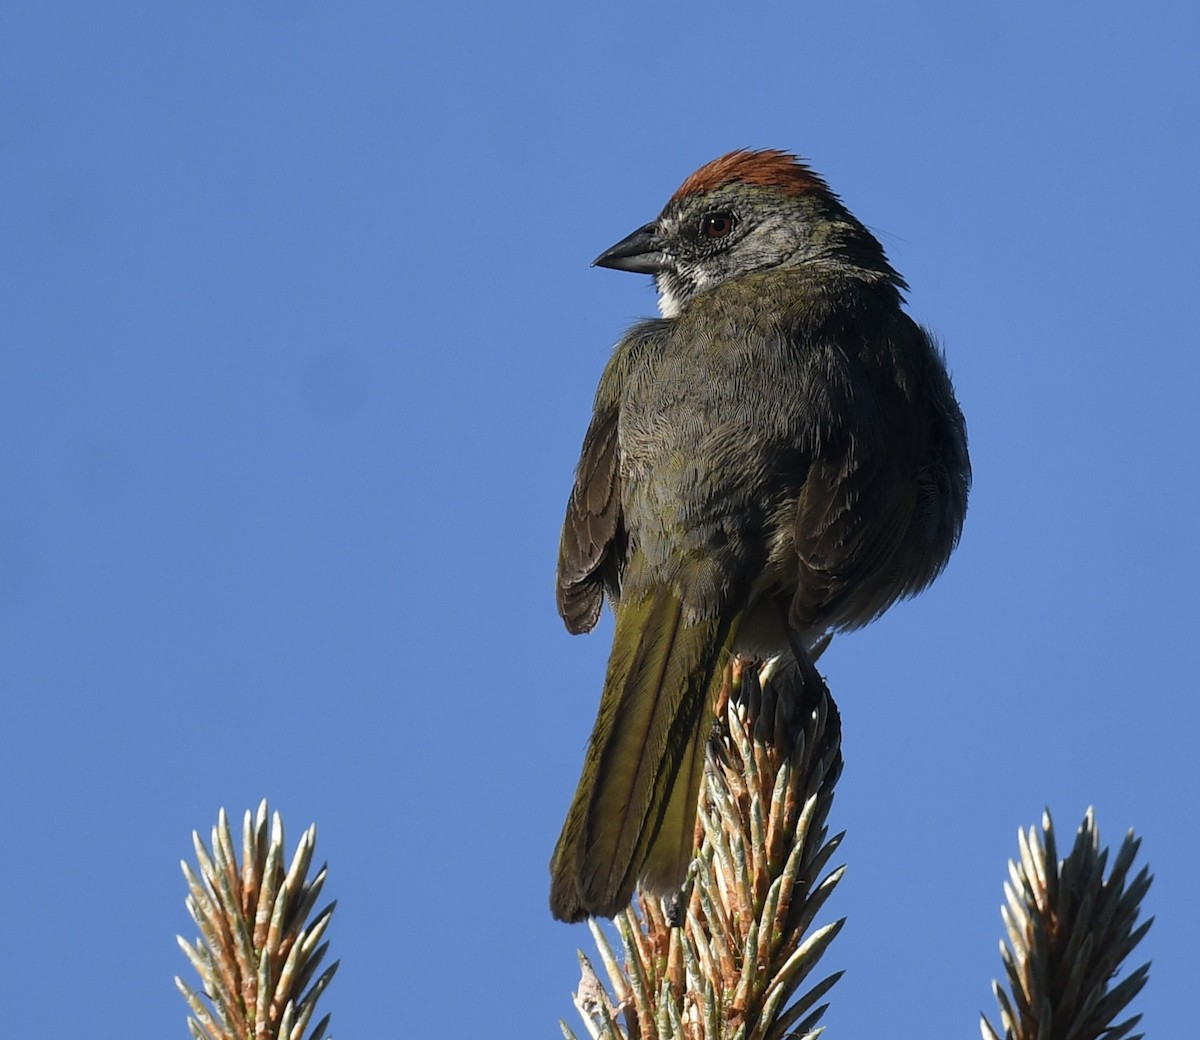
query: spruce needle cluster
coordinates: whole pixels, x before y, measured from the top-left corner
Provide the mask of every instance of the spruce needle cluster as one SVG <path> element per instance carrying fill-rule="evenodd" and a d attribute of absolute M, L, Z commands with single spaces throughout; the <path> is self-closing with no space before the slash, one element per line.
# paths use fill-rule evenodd
<path fill-rule="evenodd" d="M 201 979 L 199 992 L 177 976 L 176 983 L 193 1012 L 187 1023 L 194 1040 L 303 1040 L 318 1001 L 337 969 L 336 961 L 317 976 L 329 944 L 322 941 L 335 905 L 331 903 L 310 918 L 327 876 L 323 865 L 312 878 L 307 877 L 315 846 L 315 825 L 305 830 L 288 866 L 285 862 L 283 826 L 278 813 L 272 815 L 268 832 L 268 806 L 264 799 L 255 816 L 244 814 L 240 868 L 229 823 L 223 809 L 212 832 L 211 851 L 195 831 L 193 838 L 199 874 L 186 861 L 181 864 L 190 891 L 185 903 L 202 936 L 190 943 L 179 936 L 178 942 Z M 308 1040 L 323 1040 L 330 1020 L 326 1015 L 308 1035 Z"/>
<path fill-rule="evenodd" d="M 1138 925 L 1139 907 L 1153 879 L 1145 866 L 1131 880 L 1129 874 L 1141 842 L 1130 831 L 1120 846 L 1108 877 L 1104 876 L 1109 850 L 1101 847 L 1093 810 L 1089 807 L 1069 855 L 1059 863 L 1053 824 L 1048 810 L 1043 814 L 1041 838 L 1034 828 L 1019 834 L 1020 857 L 1009 865 L 1010 880 L 1005 884 L 1006 905 L 1001 909 L 1009 941 L 1000 945 L 1009 990 L 994 982 L 1004 1040 L 1140 1040 L 1141 1034 L 1130 1036 L 1142 1016 L 1138 1015 L 1112 1024 L 1147 982 L 1150 963 L 1145 963 L 1114 985 L 1120 966 L 1150 928 L 1153 918 Z M 982 1040 L 1001 1040 L 1001 1036 L 985 1018 L 981 1022 Z"/>
<path fill-rule="evenodd" d="M 819 1003 L 841 975 L 829 974 L 797 995 L 842 925 L 842 919 L 808 931 L 842 876 L 843 868 L 828 868 L 842 836 L 828 837 L 826 821 L 842 766 L 839 714 L 823 683 L 806 685 L 794 670 L 738 662 L 731 668 L 710 745 L 697 825 L 698 853 L 679 905 L 664 907 L 638 893 L 635 905 L 617 919 L 621 957 L 595 920 L 590 924 L 609 983 L 606 989 L 582 951 L 583 978 L 574 1000 L 590 1036 L 598 1040 L 767 1040 L 812 1036 L 827 1005 Z M 574 1033 L 563 1023 L 564 1035 L 574 1040 Z"/>

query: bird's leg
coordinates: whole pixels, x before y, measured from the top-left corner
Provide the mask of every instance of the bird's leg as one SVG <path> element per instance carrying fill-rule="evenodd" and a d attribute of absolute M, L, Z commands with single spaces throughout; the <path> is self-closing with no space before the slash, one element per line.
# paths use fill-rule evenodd
<path fill-rule="evenodd" d="M 828 692 L 824 679 L 817 670 L 814 663 L 814 658 L 799 637 L 793 632 L 789 630 L 789 638 L 791 649 L 806 689 L 813 693 Z M 828 644 L 828 638 L 816 644 L 819 648 L 818 653 Z"/>
<path fill-rule="evenodd" d="M 690 890 L 690 886 L 686 884 L 682 890 L 669 896 L 661 897 L 661 907 L 663 915 L 668 925 L 673 928 L 683 927 L 686 915 L 686 896 Z"/>
<path fill-rule="evenodd" d="M 815 640 L 810 649 L 790 622 L 789 602 L 783 596 L 774 596 L 772 602 L 787 637 L 790 648 L 801 678 L 806 689 L 815 695 L 823 691 L 828 692 L 823 679 L 817 671 L 814 662 L 823 652 L 828 645 L 831 637 L 829 633 L 825 633 Z"/>

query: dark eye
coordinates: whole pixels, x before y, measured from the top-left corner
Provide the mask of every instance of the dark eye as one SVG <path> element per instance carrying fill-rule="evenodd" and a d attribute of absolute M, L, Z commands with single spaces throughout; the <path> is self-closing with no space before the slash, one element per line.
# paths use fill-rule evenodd
<path fill-rule="evenodd" d="M 701 218 L 700 229 L 702 236 L 711 240 L 727 237 L 733 229 L 735 222 L 733 214 L 725 212 L 707 214 Z"/>

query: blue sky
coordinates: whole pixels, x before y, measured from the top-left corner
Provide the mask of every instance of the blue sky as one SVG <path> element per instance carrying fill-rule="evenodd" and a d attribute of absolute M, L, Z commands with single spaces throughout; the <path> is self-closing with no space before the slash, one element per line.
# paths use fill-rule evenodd
<path fill-rule="evenodd" d="M 0 14 L 0 674 L 7 723 L 0 734 L 5 1021 L 12 1036 L 78 1036 L 106 1022 L 147 1035 L 187 1035 L 172 976 L 188 969 L 172 936 L 192 933 L 177 863 L 225 805 L 236 817 L 266 795 L 295 837 L 312 821 L 339 906 L 330 935 L 343 967 L 324 1001 L 338 1036 L 556 1036 L 588 934 L 549 919 L 546 868 L 594 715 L 611 628 L 571 639 L 555 616 L 552 581 L 559 525 L 598 373 L 622 328 L 655 307 L 650 279 L 588 268 L 592 257 L 651 217 L 689 171 L 733 147 L 779 147 L 803 153 L 881 239 L 912 287 L 909 310 L 943 339 L 970 428 L 976 482 L 962 546 L 934 589 L 832 648 L 822 663 L 844 716 L 846 768 L 832 816 L 850 870 L 826 913 L 851 918 L 823 964 L 849 970 L 831 997 L 830 1036 L 973 1035 L 997 972 L 1001 890 L 1017 832 L 1050 806 L 1065 841 L 1091 803 L 1108 842 L 1135 827 L 1157 878 L 1149 896 L 1151 983 L 1137 1003 L 1150 1036 L 1182 1035 L 1194 1020 L 1200 905 L 1196 897 L 1198 528 L 1197 191 L 1200 17 L 1193 4 L 331 4 L 8 4 Z"/>

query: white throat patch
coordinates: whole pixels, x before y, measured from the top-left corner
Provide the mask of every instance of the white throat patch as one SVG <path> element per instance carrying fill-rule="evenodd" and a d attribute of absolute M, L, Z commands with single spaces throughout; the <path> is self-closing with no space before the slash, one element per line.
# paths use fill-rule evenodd
<path fill-rule="evenodd" d="M 659 294 L 658 305 L 661 315 L 665 318 L 673 318 L 678 316 L 682 308 L 682 301 L 672 292 L 665 279 L 655 279 Z"/>

